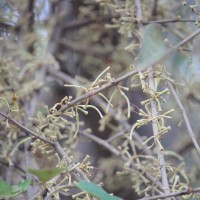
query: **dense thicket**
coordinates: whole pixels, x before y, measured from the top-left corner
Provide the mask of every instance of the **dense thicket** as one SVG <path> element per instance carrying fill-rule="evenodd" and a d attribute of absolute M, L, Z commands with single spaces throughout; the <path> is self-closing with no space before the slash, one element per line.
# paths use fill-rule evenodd
<path fill-rule="evenodd" d="M 27 199 L 115 199 L 110 193 L 124 199 L 160 199 L 168 198 L 181 199 L 199 198 L 199 163 L 200 149 L 198 143 L 199 138 L 200 68 L 200 32 L 199 28 L 200 14 L 198 1 L 144 0 L 83 0 L 70 1 L 66 0 L 35 0 L 23 1 L 1 0 L 0 5 L 0 46 L 1 50 L 0 67 L 0 198 Z M 98 196 L 101 192 L 100 188 L 86 182 L 102 185 L 107 192 L 102 198 Z M 12 186 L 16 185 L 17 189 Z"/>

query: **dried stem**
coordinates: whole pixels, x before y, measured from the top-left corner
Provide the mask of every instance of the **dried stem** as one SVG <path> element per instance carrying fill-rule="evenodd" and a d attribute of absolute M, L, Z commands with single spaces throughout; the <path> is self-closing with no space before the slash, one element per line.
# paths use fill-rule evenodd
<path fill-rule="evenodd" d="M 122 155 L 116 148 L 111 145 L 105 140 L 99 138 L 93 135 L 80 131 L 79 130 L 79 134 L 84 136 L 99 144 L 107 149 L 115 155 L 120 157 L 120 158 L 126 162 L 130 162 L 130 157 L 129 159 L 126 155 Z M 146 176 L 146 178 L 152 182 L 152 183 L 156 183 L 159 189 L 159 190 L 163 191 L 163 187 L 162 183 L 159 183 L 161 182 L 155 180 L 155 179 L 152 175 L 147 172 L 142 171 L 141 173 Z M 138 169 L 137 165 L 132 161 L 131 163 L 131 167 L 136 170 L 138 171 L 138 170 L 140 171 L 141 169 Z"/>
<path fill-rule="evenodd" d="M 66 154 L 62 147 L 59 143 L 60 142 L 55 142 L 54 145 L 55 149 L 56 149 L 60 156 L 64 157 L 65 156 L 68 164 L 69 163 L 71 165 L 73 166 L 71 167 L 75 166 L 75 164 L 73 160 L 72 160 L 68 157 L 66 157 Z M 75 172 L 74 174 L 77 179 L 77 180 L 81 180 L 83 179 L 88 181 L 89 183 L 90 181 L 85 174 L 80 168 L 76 166 L 73 170 Z M 81 179 L 79 176 L 80 174 L 82 177 Z"/>
<path fill-rule="evenodd" d="M 71 184 L 73 185 L 67 185 L 59 186 L 54 190 L 48 194 L 49 195 L 45 197 L 44 200 L 49 200 L 47 199 L 51 198 L 51 196 L 57 192 L 58 192 L 63 189 L 74 188 L 76 187 L 76 184 Z"/>
<path fill-rule="evenodd" d="M 18 127 L 23 131 L 28 134 L 31 135 L 36 138 L 41 140 L 42 141 L 51 145 L 55 144 L 51 141 L 45 138 L 40 136 L 36 133 L 24 126 L 9 116 L 4 113 L 0 111 L 0 115 L 1 115 L 6 119 L 7 119 L 12 123 Z"/>
<path fill-rule="evenodd" d="M 63 31 L 72 31 L 72 30 L 81 28 L 91 24 L 103 23 L 111 21 L 111 19 L 115 17 L 116 16 L 106 16 L 108 17 L 99 18 L 85 19 L 67 22 L 67 23 L 63 25 Z"/>
<path fill-rule="evenodd" d="M 123 126 L 123 131 L 119 134 L 113 137 L 116 139 L 124 134 L 123 132 L 125 132 L 131 129 L 131 125 L 129 124 L 124 116 L 121 116 L 120 119 L 117 117 L 117 112 L 114 108 L 110 107 L 109 110 L 109 115 L 115 119 L 117 121 Z M 60 79 L 58 80 L 62 80 L 64 83 L 73 84 L 78 84 L 78 82 L 77 82 L 68 75 L 62 72 L 56 70 L 52 68 L 49 68 L 49 74 L 54 77 Z M 95 105 L 99 105 L 99 106 L 102 110 L 106 111 L 107 104 L 101 98 L 97 96 L 93 96 L 91 99 L 91 100 Z M 134 132 L 133 137 L 139 144 L 143 144 L 143 140 L 139 134 L 135 131 Z M 144 147 L 143 151 L 148 155 L 152 155 L 152 153 L 150 149 L 149 150 L 146 146 L 142 146 Z"/>
<path fill-rule="evenodd" d="M 142 13 L 141 4 L 140 0 L 135 0 L 136 10 L 136 14 L 138 25 L 139 23 L 139 28 L 140 28 L 142 20 Z"/>
<path fill-rule="evenodd" d="M 1 112 L 0 111 L 0 115 L 7 119 L 22 130 L 23 131 L 28 134 L 33 136 L 38 139 L 39 139 L 44 142 L 49 144 L 55 148 L 55 149 L 61 157 L 66 157 L 66 158 L 67 161 L 70 165 L 75 166 L 75 164 L 68 156 L 67 158 L 65 152 L 61 146 L 58 142 L 53 142 L 45 138 L 38 136 L 37 133 L 34 132 L 21 124 L 9 116 Z M 78 181 L 83 179 L 89 181 L 89 180 L 85 174 L 80 168 L 76 166 L 73 170 L 74 172 L 74 174 Z M 78 176 L 81 175 L 82 177 Z"/>
<path fill-rule="evenodd" d="M 184 22 L 194 22 L 197 20 L 189 19 L 182 19 L 177 18 L 173 19 L 169 19 L 159 20 L 151 21 L 143 22 L 143 24 L 147 24 L 158 23 L 162 24 L 165 23 L 169 23 Z"/>
<path fill-rule="evenodd" d="M 200 156 L 200 148 L 198 143 L 196 139 L 196 137 L 192 129 L 188 118 L 185 110 L 175 90 L 170 82 L 168 82 L 168 85 L 175 99 L 177 104 L 179 107 L 181 112 L 187 128 L 188 130 L 189 135 L 194 145 L 194 146 Z"/>
<path fill-rule="evenodd" d="M 67 109 L 74 106 L 83 101 L 86 99 L 88 99 L 99 93 L 116 85 L 132 76 L 138 72 L 137 70 L 133 70 L 131 71 L 126 73 L 118 78 L 112 80 L 106 84 L 105 84 L 99 88 L 93 90 L 88 92 L 87 93 L 80 96 L 70 102 L 59 110 L 60 114 L 66 110 Z M 166 52 L 160 59 L 158 59 L 150 64 L 151 65 L 147 65 L 143 66 L 143 70 L 145 70 L 149 68 L 151 66 L 156 66 L 156 64 L 170 55 L 176 50 L 183 45 L 192 39 L 199 34 L 200 34 L 200 29 L 197 29 L 197 30 L 193 32 L 187 37 L 167 51 Z M 48 68 L 48 72 L 51 72 L 52 68 L 50 68 L 52 67 Z"/>
<path fill-rule="evenodd" d="M 190 194 L 195 193 L 199 193 L 200 191 L 200 187 L 192 189 L 190 189 L 192 188 L 184 190 L 180 192 L 174 192 L 169 194 L 159 195 L 150 197 L 146 197 L 138 200 L 151 200 L 164 199 L 172 197 L 174 197 Z"/>
<path fill-rule="evenodd" d="M 158 24 L 173 23 L 181 22 L 182 23 L 187 23 L 196 22 L 196 20 L 190 19 L 183 19 L 179 18 L 176 18 L 172 19 L 164 19 L 152 21 L 140 21 L 140 23 L 142 23 L 144 25 L 156 23 Z M 132 21 L 127 21 L 123 20 L 122 22 L 132 23 Z"/>
<path fill-rule="evenodd" d="M 158 111 L 157 104 L 156 99 L 155 101 L 152 97 L 150 101 L 151 106 L 152 122 L 153 134 L 155 137 L 154 141 L 155 141 L 158 158 L 160 165 L 161 174 L 162 178 L 162 182 L 164 187 L 164 192 L 165 194 L 169 194 L 170 192 L 168 180 L 167 174 L 166 163 L 165 161 L 163 152 L 160 147 L 157 140 L 158 140 L 157 137 L 159 133 L 158 128 L 157 122 L 158 124 L 157 117 Z M 149 76 L 149 91 L 151 95 L 151 96 L 155 96 L 155 86 L 153 74 L 153 69 L 152 67 L 149 71 L 148 78 Z"/>

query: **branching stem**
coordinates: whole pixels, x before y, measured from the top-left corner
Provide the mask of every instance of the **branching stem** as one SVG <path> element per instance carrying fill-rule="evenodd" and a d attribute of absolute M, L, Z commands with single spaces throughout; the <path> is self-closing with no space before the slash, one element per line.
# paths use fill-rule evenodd
<path fill-rule="evenodd" d="M 156 100 L 151 98 L 150 102 L 151 106 L 151 114 L 153 119 L 152 122 L 153 134 L 155 138 L 154 141 L 156 145 L 156 147 L 158 158 L 160 165 L 161 174 L 162 178 L 162 182 L 164 187 L 164 192 L 165 194 L 169 194 L 170 192 L 168 180 L 167 174 L 166 163 L 164 157 L 164 155 L 162 149 L 160 149 L 160 146 L 158 142 L 158 138 L 157 140 L 156 137 L 159 133 L 158 127 L 157 122 L 158 124 L 157 118 L 158 112 Z M 149 91 L 152 96 L 155 95 L 155 86 L 153 74 L 153 68 L 150 68 L 148 77 L 149 79 Z"/>
<path fill-rule="evenodd" d="M 0 111 L 0 115 L 1 115 L 6 119 L 7 119 L 22 130 L 23 131 L 28 134 L 31 135 L 36 138 L 39 139 L 44 142 L 49 144 L 55 148 L 58 153 L 61 157 L 65 157 L 68 163 L 72 166 L 76 165 L 75 164 L 69 157 L 66 157 L 66 155 L 66 154 L 62 147 L 59 143 L 60 142 L 53 142 L 45 138 L 38 136 L 37 133 L 34 132 L 21 124 L 9 116 L 5 114 Z M 75 177 L 78 179 L 76 180 L 81 180 L 83 179 L 89 181 L 89 180 L 83 171 L 78 167 L 74 168 L 76 169 L 73 169 Z"/>

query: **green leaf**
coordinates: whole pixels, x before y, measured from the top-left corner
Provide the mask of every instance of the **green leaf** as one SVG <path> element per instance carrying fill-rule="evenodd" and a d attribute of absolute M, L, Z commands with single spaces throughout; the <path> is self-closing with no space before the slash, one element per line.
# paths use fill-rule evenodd
<path fill-rule="evenodd" d="M 147 66 L 151 66 L 154 62 L 162 58 L 165 54 L 167 50 L 167 48 L 163 40 L 162 36 L 162 32 L 161 25 L 157 24 L 150 24 L 145 27 L 143 34 L 143 40 L 141 49 L 138 57 L 136 66 L 139 70 L 143 70 L 143 68 Z"/>
<path fill-rule="evenodd" d="M 172 78 L 177 82 L 181 82 L 184 80 L 182 79 L 189 81 L 192 75 L 190 68 L 189 70 L 190 57 L 187 55 L 178 51 L 175 52 L 175 53 L 171 55 L 170 59 L 167 59 L 165 63 L 164 61 L 164 65 L 166 66 L 167 71 L 168 71 L 172 74 Z"/>
<path fill-rule="evenodd" d="M 99 186 L 95 184 L 85 181 L 80 181 L 77 185 L 78 188 L 82 190 L 99 199 L 100 200 L 121 200 L 121 198 L 114 196 L 110 195 L 104 190 Z"/>
<path fill-rule="evenodd" d="M 37 176 L 43 184 L 50 180 L 61 173 L 66 169 L 64 168 L 60 168 L 44 169 L 34 169 L 30 168 L 29 167 L 28 172 L 33 174 Z"/>
<path fill-rule="evenodd" d="M 39 111 L 45 118 L 48 114 L 48 107 L 46 106 L 41 106 L 39 107 Z"/>
<path fill-rule="evenodd" d="M 0 181 L 0 197 L 3 198 L 7 198 L 14 197 L 26 191 L 31 183 L 31 179 L 26 179 L 28 180 L 24 180 L 19 183 L 19 185 L 10 185 L 3 181 Z"/>

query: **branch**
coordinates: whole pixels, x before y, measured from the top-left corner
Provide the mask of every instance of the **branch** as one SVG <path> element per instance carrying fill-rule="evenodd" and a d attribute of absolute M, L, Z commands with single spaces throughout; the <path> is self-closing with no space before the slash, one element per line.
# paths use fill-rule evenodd
<path fill-rule="evenodd" d="M 51 191 L 48 195 L 48 196 L 45 197 L 44 200 L 49 200 L 47 199 L 51 198 L 52 195 L 57 192 L 63 189 L 74 188 L 76 187 L 76 184 L 70 184 L 72 185 L 67 185 L 57 186 L 55 190 Z"/>
<path fill-rule="evenodd" d="M 140 21 L 140 23 L 144 25 L 156 23 L 162 24 L 169 23 L 173 23 L 182 22 L 182 23 L 186 22 L 190 23 L 192 22 L 196 22 L 196 20 L 190 19 L 183 19 L 176 18 L 172 19 L 165 19 L 161 20 L 149 21 Z M 129 20 L 131 21 L 123 20 L 121 22 L 131 23 L 135 23 L 135 21 L 133 21 Z"/>
<path fill-rule="evenodd" d="M 159 195 L 150 197 L 146 197 L 138 200 L 151 200 L 164 199 L 172 197 L 180 196 L 189 194 L 196 193 L 200 192 L 200 187 L 192 189 L 187 189 L 180 192 L 174 192 L 169 194 Z"/>
<path fill-rule="evenodd" d="M 29 134 L 43 141 L 48 143 L 54 147 L 61 157 L 64 157 L 66 154 L 62 147 L 61 146 L 58 142 L 54 142 L 54 143 L 38 136 L 37 135 L 37 134 L 32 131 L 10 117 L 5 114 L 1 112 L 0 113 L 3 117 L 7 119 L 17 126 L 22 130 L 28 134 Z M 112 153 L 118 156 L 120 155 L 120 152 L 107 142 L 95 136 L 85 133 L 81 132 L 81 134 L 93 140 L 94 141 L 110 150 Z M 89 181 L 89 180 L 82 170 L 80 168 L 76 167 L 73 171 L 75 172 L 75 175 L 78 180 L 80 180 L 80 178 L 77 174 L 77 173 L 82 176 L 85 180 Z M 155 182 L 154 177 L 149 174 L 144 172 L 145 175 L 146 173 L 146 177 L 153 182 Z M 71 164 L 73 166 L 75 166 L 75 163 L 68 157 L 66 157 L 67 162 Z M 126 156 L 122 155 L 121 154 L 121 158 L 125 161 L 129 161 L 129 160 Z M 162 191 L 162 185 L 161 183 L 157 181 L 158 188 L 159 187 Z M 137 168 L 137 166 L 132 161 L 132 166 L 135 168 Z"/>
<path fill-rule="evenodd" d="M 169 194 L 170 192 L 168 180 L 167 174 L 166 163 L 164 157 L 163 151 L 160 148 L 157 139 L 156 139 L 159 133 L 158 128 L 157 113 L 158 115 L 157 102 L 152 97 L 150 101 L 151 106 L 152 122 L 153 134 L 155 137 L 154 141 L 155 141 L 158 158 L 159 163 L 160 165 L 160 169 L 161 173 L 162 181 L 164 188 L 164 192 L 165 194 Z M 155 90 L 156 92 L 155 86 L 153 74 L 153 68 L 151 68 L 149 72 L 148 79 L 149 77 L 149 91 L 150 95 L 154 97 L 155 95 Z"/>
<path fill-rule="evenodd" d="M 124 134 L 124 132 L 130 130 L 131 128 L 130 124 L 122 117 L 119 120 L 117 117 L 116 110 L 111 107 L 110 106 L 109 111 L 110 116 L 111 116 L 124 126 L 124 130 L 120 132 L 117 136 L 112 136 L 114 137 L 107 140 L 108 141 L 99 138 L 93 135 L 85 133 L 79 130 L 79 134 L 92 140 L 98 144 L 104 147 L 115 155 L 118 156 L 120 156 L 124 161 L 128 162 L 129 160 L 125 155 L 121 155 L 121 154 L 116 148 L 109 144 L 111 141 Z M 66 74 L 62 72 L 56 70 L 52 68 L 49 68 L 49 74 L 50 74 L 54 77 L 59 78 L 57 79 L 61 80 L 66 83 L 73 84 L 77 84 L 77 82 L 72 78 Z M 105 102 L 97 96 L 94 96 L 91 100 L 95 103 L 99 105 L 105 111 L 107 106 Z M 133 135 L 134 139 L 141 144 L 143 143 L 143 141 L 136 131 Z M 148 155 L 152 155 L 152 151 L 146 148 L 148 147 L 144 146 L 143 145 L 144 149 L 143 151 Z M 149 174 L 147 174 L 147 178 L 152 181 L 155 182 L 154 178 Z M 162 190 L 163 188 L 162 184 L 159 182 L 157 182 L 159 188 Z M 134 162 L 132 162 L 132 166 L 133 168 L 137 168 L 137 167 Z"/>
<path fill-rule="evenodd" d="M 126 162 L 130 162 L 130 158 L 129 158 L 126 156 L 121 154 L 116 148 L 111 145 L 105 140 L 99 138 L 91 134 L 86 133 L 81 131 L 79 131 L 79 134 L 84 136 L 90 139 L 100 145 L 104 147 L 114 154 L 114 155 L 118 156 L 123 160 Z M 140 172 L 141 174 L 145 175 L 145 177 L 153 183 L 156 183 L 158 187 L 161 191 L 163 191 L 163 187 L 162 183 L 158 182 L 160 181 L 155 180 L 155 179 L 152 175 L 147 172 L 141 171 L 141 169 L 138 169 L 137 163 L 136 165 L 132 160 L 131 162 L 131 167 L 136 170 Z"/>
<path fill-rule="evenodd" d="M 21 172 L 23 173 L 23 177 L 25 177 L 26 171 L 19 166 L 17 164 L 13 163 L 13 166 Z M 9 163 L 4 161 L 0 160 L 0 163 L 8 167 L 10 166 Z"/>
<path fill-rule="evenodd" d="M 98 57 L 107 57 L 111 54 L 113 50 L 110 49 L 110 51 L 108 48 L 102 49 L 95 47 L 90 46 L 86 44 L 84 45 L 86 46 L 80 45 L 80 41 L 78 42 L 73 42 L 69 40 L 65 39 L 62 39 L 58 42 L 61 44 L 62 44 L 69 49 L 70 49 L 76 52 L 84 55 L 87 54 L 85 55 L 90 55 Z"/>
<path fill-rule="evenodd" d="M 188 118 L 185 110 L 175 90 L 170 82 L 168 80 L 168 85 L 175 99 L 177 104 L 179 107 L 181 112 L 187 128 L 188 130 L 189 135 L 199 155 L 200 155 L 200 148 L 198 143 L 196 139 L 196 137 L 192 129 Z"/>
<path fill-rule="evenodd" d="M 67 161 L 67 163 L 72 165 L 72 167 L 76 165 L 73 160 L 68 157 L 66 157 L 66 154 L 59 142 L 55 142 L 54 145 L 55 148 L 61 157 L 65 157 Z M 90 181 L 82 170 L 77 166 L 72 170 L 75 172 L 74 174 L 77 179 L 78 180 L 79 180 L 83 179 L 88 181 L 89 183 Z M 80 174 L 82 177 L 81 179 L 79 176 Z"/>
<path fill-rule="evenodd" d="M 74 106 L 83 101 L 99 93 L 116 85 L 132 76 L 138 72 L 137 70 L 133 70 L 131 71 L 130 71 L 120 77 L 113 80 L 104 85 L 97 89 L 95 89 L 83 95 L 82 95 L 68 103 L 68 104 L 62 107 L 58 112 L 58 114 L 60 114 L 69 108 Z M 175 46 L 174 46 L 170 49 L 159 59 L 153 62 L 148 65 L 143 66 L 143 70 L 146 70 L 150 66 L 154 66 L 162 60 L 169 56 L 170 55 L 180 47 L 199 34 L 200 34 L 200 29 L 197 29 L 197 30 L 193 32 L 190 35 L 180 42 Z M 48 72 L 52 70 L 49 67 Z"/>
<path fill-rule="evenodd" d="M 7 23 L 2 21 L 0 21 L 0 27 L 5 29 L 9 29 L 13 28 L 14 25 L 12 24 Z"/>
<path fill-rule="evenodd" d="M 27 7 L 27 16 L 28 20 L 27 18 L 28 23 L 27 24 L 27 28 L 29 33 L 33 33 L 34 31 L 35 15 L 34 11 L 35 7 L 35 0 L 29 0 Z M 34 44 L 32 41 L 29 45 L 28 43 L 28 47 L 27 47 L 29 52 L 32 53 L 34 53 Z"/>
<path fill-rule="evenodd" d="M 117 121 L 123 126 L 123 130 L 120 134 L 113 136 L 114 138 L 115 139 L 123 135 L 123 132 L 127 131 L 131 129 L 131 125 L 129 124 L 124 116 L 121 116 L 119 120 L 117 113 L 117 112 L 114 108 L 110 107 L 109 110 L 109 115 L 115 119 Z M 68 75 L 62 72 L 56 70 L 52 68 L 48 68 L 48 73 L 52 76 L 56 78 L 58 78 L 59 82 L 61 79 L 64 83 L 73 84 L 75 85 L 79 83 L 76 81 Z M 97 96 L 93 96 L 91 99 L 91 100 L 95 105 L 99 105 L 99 106 L 102 110 L 106 111 L 107 104 L 102 99 Z M 134 132 L 133 136 L 136 141 L 144 147 L 143 151 L 148 155 L 152 155 L 152 154 L 151 150 L 146 147 L 147 146 L 142 145 L 143 141 L 143 140 L 139 134 L 135 131 Z M 110 142 L 113 138 L 108 141 Z"/>
<path fill-rule="evenodd" d="M 107 16 L 109 17 L 99 18 L 87 19 L 72 21 L 73 22 L 69 22 L 63 25 L 63 31 L 70 31 L 78 28 L 85 27 L 87 25 L 100 23 L 104 23 L 111 20 L 112 18 L 116 18 L 118 16 Z"/>
<path fill-rule="evenodd" d="M 54 143 L 51 141 L 45 138 L 40 136 L 36 133 L 24 126 L 9 116 L 4 113 L 0 111 L 0 115 L 1 115 L 6 119 L 7 119 L 13 124 L 20 128 L 21 130 L 30 135 L 31 135 L 36 138 L 41 140 L 42 141 L 51 145 L 51 147 Z"/>
<path fill-rule="evenodd" d="M 61 108 L 58 112 L 58 115 L 60 111 L 60 114 L 69 108 L 74 106 L 83 101 L 86 99 L 88 99 L 101 92 L 114 86 L 115 86 L 122 81 L 125 80 L 131 76 L 137 73 L 137 70 L 133 70 L 135 71 L 131 71 L 124 75 L 107 83 L 108 84 L 105 84 L 96 89 L 90 91 L 85 94 L 82 95 L 73 100 L 66 105 Z"/>
<path fill-rule="evenodd" d="M 142 20 L 142 13 L 141 4 L 140 0 L 135 0 L 136 10 L 136 15 L 137 21 L 140 27 Z"/>
<path fill-rule="evenodd" d="M 55 148 L 55 149 L 61 157 L 65 157 L 68 163 L 69 164 L 73 166 L 74 168 L 75 164 L 72 159 L 71 159 L 68 157 L 66 157 L 66 153 L 65 152 L 59 143 L 55 141 L 56 142 L 53 142 L 45 138 L 38 136 L 37 133 L 34 132 L 21 124 L 9 116 L 5 114 L 0 111 L 0 115 L 7 119 L 26 133 L 35 137 L 38 139 L 42 140 L 44 142 L 49 144 Z M 89 180 L 83 171 L 77 166 L 73 169 L 75 177 L 79 180 L 85 179 L 85 180 L 89 181 Z M 81 179 L 77 174 L 81 175 L 82 177 Z"/>
<path fill-rule="evenodd" d="M 189 23 L 194 22 L 196 22 L 196 20 L 190 19 L 182 19 L 176 18 L 174 19 L 167 19 L 161 20 L 149 21 L 143 22 L 144 25 L 148 24 L 157 23 L 163 24 L 164 23 L 168 23 L 183 22 L 191 22 Z"/>

